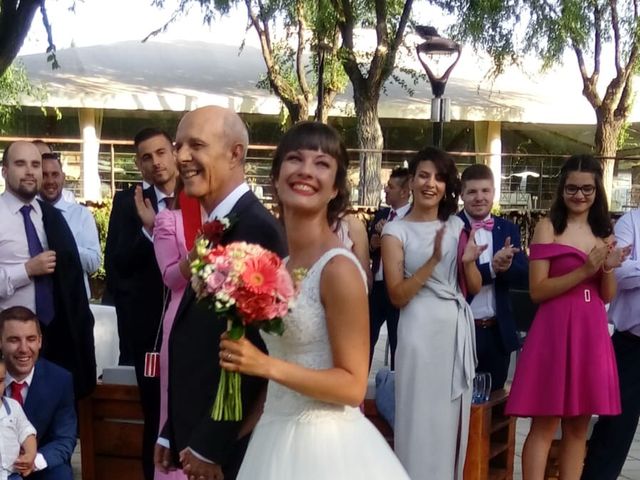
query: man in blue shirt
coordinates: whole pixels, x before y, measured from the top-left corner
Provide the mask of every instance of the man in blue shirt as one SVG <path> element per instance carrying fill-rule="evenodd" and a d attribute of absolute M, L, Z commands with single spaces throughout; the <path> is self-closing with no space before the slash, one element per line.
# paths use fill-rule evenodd
<path fill-rule="evenodd" d="M 617 282 L 617 294 L 611 303 L 608 312 L 609 320 L 613 322 L 616 330 L 612 337 L 618 370 L 621 398 L 622 413 L 617 416 L 601 416 L 594 428 L 588 447 L 582 480 L 612 480 L 617 479 L 624 465 L 636 431 L 640 417 L 640 248 L 640 209 L 636 209 L 622 216 L 616 223 L 614 229 L 617 245 L 621 247 L 633 245 L 632 252 L 625 262 L 614 271 Z M 590 360 L 597 363 L 597 357 Z"/>

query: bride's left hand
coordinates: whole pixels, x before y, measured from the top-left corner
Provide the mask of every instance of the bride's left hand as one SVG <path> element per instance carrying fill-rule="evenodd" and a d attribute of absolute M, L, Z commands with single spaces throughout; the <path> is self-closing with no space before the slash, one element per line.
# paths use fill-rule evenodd
<path fill-rule="evenodd" d="M 220 357 L 220 366 L 226 370 L 254 376 L 266 377 L 266 366 L 270 357 L 259 349 L 244 337 L 237 340 L 230 340 L 226 332 L 221 337 L 219 357 Z"/>

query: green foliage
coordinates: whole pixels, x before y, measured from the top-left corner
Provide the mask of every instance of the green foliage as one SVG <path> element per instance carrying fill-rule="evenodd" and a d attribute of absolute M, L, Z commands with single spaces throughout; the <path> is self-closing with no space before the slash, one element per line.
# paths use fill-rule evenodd
<path fill-rule="evenodd" d="M 459 19 L 450 30 L 450 35 L 460 41 L 470 42 L 474 47 L 486 50 L 494 60 L 497 73 L 501 73 L 505 67 L 528 54 L 533 54 L 542 59 L 546 68 L 559 61 L 567 48 L 576 47 L 593 54 L 596 44 L 594 37 L 597 31 L 602 44 L 614 38 L 611 2 L 602 0 L 436 0 L 433 2 Z M 634 44 L 638 43 L 639 36 L 637 12 L 633 12 L 633 1 L 623 0 L 615 3 L 617 7 L 616 13 L 619 19 L 621 53 L 626 56 Z"/>
<path fill-rule="evenodd" d="M 43 103 L 47 96 L 45 87 L 31 84 L 28 78 L 25 70 L 22 64 L 15 62 L 0 78 L 0 133 L 6 133 L 5 130 L 10 124 L 13 114 L 17 111 L 21 110 L 21 101 L 23 97 L 28 96 Z M 46 110 L 42 111 L 46 114 Z"/>
<path fill-rule="evenodd" d="M 112 207 L 112 198 L 106 198 L 101 206 L 92 207 L 91 210 L 95 220 L 98 232 L 102 256 L 101 264 L 99 268 L 92 276 L 92 278 L 103 280 L 107 277 L 104 268 L 104 253 L 108 229 L 109 220 Z"/>

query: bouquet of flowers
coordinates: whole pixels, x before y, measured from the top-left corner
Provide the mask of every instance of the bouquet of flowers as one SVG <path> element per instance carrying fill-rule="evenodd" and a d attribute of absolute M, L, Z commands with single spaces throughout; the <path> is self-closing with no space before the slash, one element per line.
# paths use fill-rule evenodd
<path fill-rule="evenodd" d="M 222 222 L 216 221 L 222 225 L 203 226 L 203 236 L 196 241 L 197 259 L 191 263 L 191 282 L 198 299 L 209 303 L 220 319 L 227 321 L 227 329 L 229 337 L 237 340 L 243 336 L 247 325 L 252 325 L 270 333 L 281 335 L 284 330 L 282 318 L 288 311 L 294 295 L 293 282 L 282 261 L 276 254 L 258 245 L 241 242 L 234 242 L 225 246 L 216 245 L 215 236 L 221 237 L 224 226 Z M 216 397 L 211 417 L 215 420 L 242 420 L 242 406 L 240 392 L 241 376 L 236 372 L 229 372 L 223 369 L 221 375 Z"/>

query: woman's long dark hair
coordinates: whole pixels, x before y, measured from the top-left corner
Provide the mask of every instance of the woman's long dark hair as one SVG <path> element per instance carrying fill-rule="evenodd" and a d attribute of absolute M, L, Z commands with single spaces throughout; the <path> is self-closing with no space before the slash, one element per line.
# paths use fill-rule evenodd
<path fill-rule="evenodd" d="M 287 153 L 297 150 L 307 150 L 320 151 L 336 159 L 337 168 L 334 186 L 337 190 L 337 195 L 329 203 L 327 209 L 327 219 L 329 225 L 334 225 L 349 205 L 350 192 L 348 183 L 347 172 L 349 160 L 348 154 L 339 134 L 333 127 L 319 122 L 302 122 L 295 125 L 284 134 L 275 152 L 271 170 L 271 178 L 273 185 L 279 175 L 282 163 Z"/>
<path fill-rule="evenodd" d="M 412 178 L 415 177 L 418 166 L 421 162 L 430 161 L 434 163 L 439 179 L 445 182 L 446 187 L 444 195 L 438 206 L 438 219 L 445 222 L 451 215 L 457 212 L 458 206 L 458 201 L 461 191 L 461 183 L 459 173 L 452 157 L 442 150 L 432 147 L 426 147 L 418 152 L 410 161 L 408 167 L 409 173 Z"/>
<path fill-rule="evenodd" d="M 609 214 L 606 193 L 604 188 L 602 167 L 600 162 L 590 155 L 583 154 L 570 157 L 561 168 L 558 186 L 555 199 L 549 211 L 549 217 L 552 223 L 556 235 L 562 234 L 565 230 L 567 226 L 568 211 L 564 199 L 564 190 L 568 175 L 572 172 L 585 172 L 594 174 L 595 186 L 595 196 L 594 201 L 588 213 L 588 222 L 594 235 L 601 238 L 607 238 L 612 232 L 611 220 Z"/>

